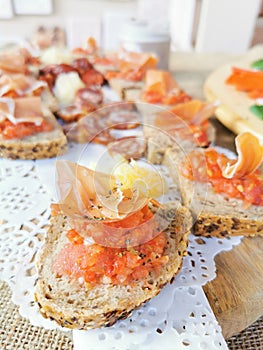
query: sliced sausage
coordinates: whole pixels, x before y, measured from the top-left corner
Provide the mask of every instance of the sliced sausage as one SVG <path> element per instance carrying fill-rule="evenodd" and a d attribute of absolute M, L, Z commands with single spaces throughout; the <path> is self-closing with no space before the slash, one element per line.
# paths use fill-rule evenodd
<path fill-rule="evenodd" d="M 126 159 L 139 159 L 143 157 L 145 152 L 146 146 L 146 142 L 144 138 L 136 136 L 127 136 L 129 137 L 124 137 L 117 140 L 108 144 L 108 150 L 110 154 L 119 154 L 123 155 Z"/>

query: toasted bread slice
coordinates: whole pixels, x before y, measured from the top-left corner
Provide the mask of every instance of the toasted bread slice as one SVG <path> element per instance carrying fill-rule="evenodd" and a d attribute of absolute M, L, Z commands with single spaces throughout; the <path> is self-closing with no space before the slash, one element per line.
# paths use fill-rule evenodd
<path fill-rule="evenodd" d="M 199 147 L 198 142 L 195 137 L 190 134 L 190 138 L 185 138 L 181 137 L 180 132 L 176 133 L 172 136 L 155 126 L 155 120 L 157 113 L 165 110 L 168 108 L 163 106 L 137 102 L 136 105 L 137 108 L 141 114 L 143 119 L 143 130 L 144 136 L 147 141 L 147 150 L 146 154 L 148 162 L 155 164 L 162 164 L 165 153 L 168 147 L 176 150 L 182 155 L 184 155 L 194 148 Z M 215 139 L 215 129 L 210 122 L 207 130 L 208 140 L 212 143 Z M 188 128 L 187 123 L 184 127 Z"/>
<path fill-rule="evenodd" d="M 51 225 L 37 263 L 39 275 L 35 291 L 35 298 L 44 317 L 54 320 L 60 325 L 67 328 L 88 329 L 112 325 L 119 319 L 127 318 L 131 313 L 135 309 L 159 293 L 161 288 L 167 283 L 169 283 L 180 270 L 182 263 L 182 258 L 186 251 L 189 231 L 192 223 L 192 219 L 189 211 L 176 202 L 171 203 L 163 206 L 162 213 L 165 219 L 169 218 L 170 226 L 164 231 L 166 236 L 167 244 L 165 254 L 169 256 L 169 262 L 158 272 L 152 272 L 146 280 L 139 280 L 130 285 L 100 284 L 90 288 L 80 283 L 76 280 L 70 279 L 66 277 L 58 277 L 51 271 L 55 260 L 58 253 L 67 241 L 65 234 L 66 230 L 69 229 L 67 217 L 60 215 L 52 218 Z"/>
<path fill-rule="evenodd" d="M 139 96 L 142 89 L 144 85 L 144 81 L 130 81 L 118 78 L 113 78 L 108 81 L 111 88 L 117 93 L 121 100 L 126 101 L 135 101 L 137 97 L 138 96 Z"/>
<path fill-rule="evenodd" d="M 4 158 L 15 159 L 32 159 L 30 160 L 55 157 L 62 154 L 66 151 L 67 147 L 67 140 L 60 126 L 53 115 L 48 109 L 43 112 L 44 117 L 54 126 L 54 129 L 48 132 L 43 132 L 34 134 L 29 136 L 22 139 L 18 139 L 18 138 L 6 140 L 0 137 L 0 156 Z"/>
<path fill-rule="evenodd" d="M 214 192 L 212 186 L 208 183 L 195 182 L 188 179 L 181 175 L 178 169 L 180 169 L 181 160 L 176 151 L 172 149 L 167 149 L 164 159 L 164 163 L 168 168 L 171 176 L 176 183 L 180 183 L 180 188 L 183 204 L 191 210 L 195 221 L 194 226 L 194 234 L 204 236 L 215 236 L 220 237 L 241 235 L 246 236 L 263 235 L 263 225 L 262 206 L 252 205 L 245 210 L 243 201 L 238 199 L 228 198 L 223 195 Z"/>

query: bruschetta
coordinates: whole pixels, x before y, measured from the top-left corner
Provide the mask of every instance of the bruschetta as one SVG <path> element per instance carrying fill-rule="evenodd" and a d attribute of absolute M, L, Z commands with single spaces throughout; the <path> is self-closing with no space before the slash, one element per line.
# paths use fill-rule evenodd
<path fill-rule="evenodd" d="M 204 150 L 193 150 L 183 159 L 178 157 L 178 153 L 171 149 L 167 150 L 164 163 L 168 166 L 171 175 L 176 183 L 180 183 L 180 186 L 183 202 L 191 210 L 195 220 L 194 231 L 195 235 L 224 237 L 238 235 L 251 236 L 263 234 L 263 189 L 262 172 L 260 167 L 263 162 L 263 149 L 257 137 L 249 132 L 245 132 L 236 137 L 237 159 L 230 159 L 226 156 L 215 149 L 211 148 Z"/>
<path fill-rule="evenodd" d="M 44 245 L 39 255 L 37 264 L 39 276 L 36 284 L 35 295 L 40 311 L 44 316 L 56 321 L 61 326 L 73 329 L 89 329 L 112 325 L 119 319 L 127 318 L 132 311 L 159 293 L 162 287 L 173 279 L 180 269 L 183 255 L 186 253 L 187 239 L 191 225 L 191 213 L 178 202 L 173 202 L 161 205 L 137 193 L 130 189 L 124 193 L 120 193 L 115 186 L 114 178 L 110 175 L 94 172 L 87 168 L 68 162 L 57 162 L 61 201 L 53 207 L 53 213 Z"/>

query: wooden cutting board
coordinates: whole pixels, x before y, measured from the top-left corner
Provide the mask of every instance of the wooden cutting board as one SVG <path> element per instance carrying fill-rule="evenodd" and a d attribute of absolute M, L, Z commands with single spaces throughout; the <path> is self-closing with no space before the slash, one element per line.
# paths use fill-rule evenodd
<path fill-rule="evenodd" d="M 244 238 L 240 245 L 236 246 L 230 251 L 220 253 L 215 259 L 217 271 L 217 277 L 212 281 L 207 284 L 203 288 L 216 317 L 221 326 L 224 337 L 227 338 L 241 331 L 258 319 L 263 313 L 263 237 Z"/>
<path fill-rule="evenodd" d="M 204 286 L 204 290 L 216 317 L 221 327 L 224 337 L 228 338 L 244 329 L 251 324 L 263 314 L 263 236 L 260 237 L 244 238 L 241 243 L 230 251 L 218 254 L 215 259 L 217 274 L 215 279 Z M 214 68 L 231 60 L 235 61 L 236 57 L 224 55 L 186 54 L 171 56 L 171 67 L 176 72 L 175 76 L 178 82 L 189 94 L 197 98 L 203 98 L 203 85 L 206 78 Z M 234 150 L 234 135 L 218 122 L 214 119 L 213 123 L 216 129 L 216 144 L 229 149 Z"/>
<path fill-rule="evenodd" d="M 215 259 L 217 271 L 217 277 L 212 281 L 207 284 L 203 288 L 216 317 L 221 326 L 224 337 L 228 338 L 244 329 L 260 317 L 263 313 L 263 236 L 244 238 L 241 243 L 230 251 L 220 253 Z M 221 146 L 234 150 L 234 135 L 230 132 L 217 121 L 212 121 L 217 131 L 216 143 Z"/>

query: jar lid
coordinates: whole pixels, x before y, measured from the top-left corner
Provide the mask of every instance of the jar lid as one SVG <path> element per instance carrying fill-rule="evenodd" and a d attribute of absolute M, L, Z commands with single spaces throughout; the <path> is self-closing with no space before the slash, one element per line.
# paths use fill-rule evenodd
<path fill-rule="evenodd" d="M 130 20 L 130 21 L 124 24 L 122 28 L 122 32 L 119 37 L 120 37 L 120 40 L 124 41 L 147 42 L 166 42 L 170 40 L 170 37 L 168 31 L 164 29 L 160 29 L 160 26 L 156 26 L 145 21 L 139 20 Z"/>

